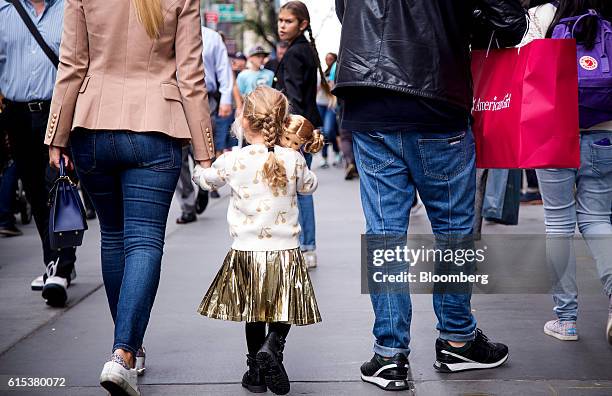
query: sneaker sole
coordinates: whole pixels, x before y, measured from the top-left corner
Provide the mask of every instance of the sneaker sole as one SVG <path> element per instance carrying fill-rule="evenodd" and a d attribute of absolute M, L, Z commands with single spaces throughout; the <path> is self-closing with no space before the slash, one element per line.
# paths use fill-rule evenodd
<path fill-rule="evenodd" d="M 414 388 L 410 381 L 406 380 L 391 380 L 376 376 L 366 376 L 362 374 L 361 377 L 362 381 L 373 384 L 382 389 L 388 391 L 401 391 L 410 390 L 414 393 Z"/>
<path fill-rule="evenodd" d="M 490 369 L 498 367 L 505 363 L 509 359 L 509 354 L 508 354 L 497 362 L 491 363 L 466 362 L 458 363 L 442 363 L 436 360 L 433 366 L 437 371 L 445 373 L 452 373 L 471 370 Z"/>
<path fill-rule="evenodd" d="M 67 293 L 65 288 L 59 285 L 51 284 L 47 284 L 42 290 L 42 298 L 46 300 L 47 304 L 53 307 L 64 307 L 66 303 L 67 299 Z"/>
<path fill-rule="evenodd" d="M 276 394 L 283 395 L 288 393 L 290 389 L 290 383 L 287 375 L 283 373 L 283 371 L 278 363 L 271 355 L 266 352 L 259 352 L 256 356 L 257 363 L 263 371 L 266 385 L 270 391 Z"/>
<path fill-rule="evenodd" d="M 578 339 L 578 335 L 568 336 L 562 335 L 554 332 L 546 328 L 544 328 L 544 333 L 547 335 L 563 341 L 577 341 Z"/>
<path fill-rule="evenodd" d="M 140 393 L 134 390 L 123 378 L 115 376 L 110 375 L 106 375 L 104 379 L 101 377 L 100 381 L 100 385 L 109 392 L 111 396 L 140 396 Z"/>

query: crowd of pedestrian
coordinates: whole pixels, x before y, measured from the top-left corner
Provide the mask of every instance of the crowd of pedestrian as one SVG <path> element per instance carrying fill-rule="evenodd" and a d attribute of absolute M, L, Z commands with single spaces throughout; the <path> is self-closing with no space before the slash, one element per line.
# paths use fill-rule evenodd
<path fill-rule="evenodd" d="M 222 35 L 202 25 L 199 0 L 109 0 L 98 4 L 85 0 L 0 0 L 0 236 L 22 236 L 14 214 L 26 225 L 33 217 L 42 247 L 43 275 L 33 267 L 31 286 L 52 307 L 65 307 L 70 285 L 76 279 L 77 248 L 53 249 L 50 242 L 48 197 L 63 162 L 72 180 L 80 185 L 84 203 L 83 216 L 100 222 L 102 276 L 115 333 L 110 358 L 103 368 L 99 383 L 113 395 L 139 395 L 138 376 L 145 372 L 143 342 L 160 279 L 166 225 L 173 197 L 180 202 L 179 225 L 193 224 L 225 187 L 229 190 L 228 225 L 233 244 L 197 311 L 210 318 L 246 322 L 247 368 L 241 384 L 251 392 L 289 393 L 290 381 L 282 361 L 290 327 L 317 323 L 322 321 L 308 270 L 318 266 L 314 193 L 319 183 L 313 168 L 313 154 L 321 152 L 318 170 L 343 167 L 345 180 L 358 178 L 367 236 L 381 238 L 385 245 L 406 245 L 411 209 L 424 205 L 438 247 L 452 250 L 472 248 L 481 217 L 500 224 L 517 224 L 520 203 L 543 204 L 547 241 L 547 261 L 553 275 L 554 319 L 544 323 L 544 333 L 562 341 L 577 340 L 578 295 L 573 237 L 577 226 L 595 262 L 609 304 L 606 337 L 612 345 L 612 109 L 590 109 L 594 121 L 580 127 L 580 167 L 576 169 L 476 169 L 475 139 L 473 135 L 471 50 L 525 46 L 534 40 L 551 38 L 556 27 L 570 24 L 578 47 L 603 52 L 601 58 L 576 59 L 587 70 L 602 68 L 607 83 L 598 85 L 612 96 L 608 52 L 612 50 L 612 7 L 604 0 L 505 0 L 388 2 L 381 0 L 336 0 L 336 11 L 343 28 L 338 53 L 318 54 L 307 6 L 300 1 L 285 2 L 278 11 L 278 41 L 271 51 L 260 44 L 229 55 Z M 508 345 L 491 341 L 479 327 L 471 303 L 471 287 L 460 291 L 435 288 L 432 297 L 439 335 L 435 343 L 434 370 L 447 373 L 499 367 L 509 359 Z M 362 380 L 386 390 L 404 390 L 413 387 L 409 372 L 411 301 L 409 290 L 379 289 L 369 292 L 374 313 L 373 357 L 360 366 Z M 409 270 L 407 261 L 385 268 L 387 275 Z M 579 17 L 588 21 L 577 28 Z"/>

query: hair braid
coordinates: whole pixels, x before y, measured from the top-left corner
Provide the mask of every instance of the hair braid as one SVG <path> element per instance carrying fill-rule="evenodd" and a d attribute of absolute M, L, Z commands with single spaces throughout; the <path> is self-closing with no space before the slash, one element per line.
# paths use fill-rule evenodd
<path fill-rule="evenodd" d="M 322 68 L 319 56 L 311 26 L 309 21 L 307 28 L 307 32 L 309 33 L 310 39 L 310 45 L 313 51 L 319 74 L 321 78 L 321 84 L 325 93 L 329 95 L 331 94 L 331 89 L 328 82 L 324 72 Z"/>

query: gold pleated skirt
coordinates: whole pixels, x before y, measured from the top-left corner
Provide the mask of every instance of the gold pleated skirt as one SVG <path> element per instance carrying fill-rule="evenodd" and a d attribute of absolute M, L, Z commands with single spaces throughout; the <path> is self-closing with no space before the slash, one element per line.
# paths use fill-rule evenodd
<path fill-rule="evenodd" d="M 307 325 L 317 323 L 321 320 L 312 284 L 301 251 L 297 249 L 262 252 L 230 250 L 198 309 L 199 313 L 210 318 L 233 321 L 259 322 L 282 322 L 295 325 Z"/>

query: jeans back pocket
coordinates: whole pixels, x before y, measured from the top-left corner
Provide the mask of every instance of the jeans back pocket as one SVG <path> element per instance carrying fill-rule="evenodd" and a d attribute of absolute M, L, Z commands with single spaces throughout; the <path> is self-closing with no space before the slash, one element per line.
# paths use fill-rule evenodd
<path fill-rule="evenodd" d="M 612 173 L 612 146 L 606 146 L 595 143 L 591 143 L 592 167 L 594 172 L 600 176 L 605 176 Z"/>
<path fill-rule="evenodd" d="M 150 133 L 137 132 L 135 133 L 130 133 L 128 137 L 133 148 L 139 167 L 155 169 L 161 170 L 181 168 L 181 143 L 179 139 L 176 139 L 161 133 L 152 132 Z"/>
<path fill-rule="evenodd" d="M 418 140 L 419 150 L 424 174 L 435 179 L 448 180 L 462 172 L 466 167 L 469 161 L 475 154 L 475 146 L 471 133 L 464 132 L 459 135 L 450 137 L 440 138 L 424 138 Z"/>

